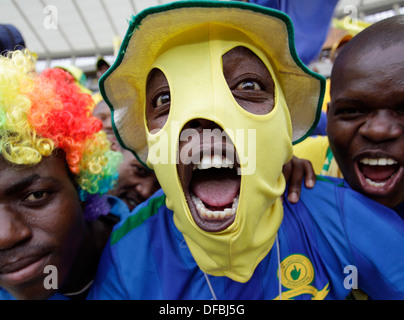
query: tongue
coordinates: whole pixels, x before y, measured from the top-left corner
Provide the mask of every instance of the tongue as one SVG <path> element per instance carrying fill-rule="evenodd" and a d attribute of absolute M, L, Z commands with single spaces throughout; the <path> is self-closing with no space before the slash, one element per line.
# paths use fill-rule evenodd
<path fill-rule="evenodd" d="M 361 165 L 361 170 L 364 176 L 376 182 L 379 181 L 383 181 L 389 179 L 396 171 L 397 170 L 396 166 L 375 166 Z"/>
<path fill-rule="evenodd" d="M 194 171 L 191 185 L 191 189 L 196 196 L 206 204 L 212 207 L 226 207 L 231 206 L 234 198 L 238 195 L 240 186 L 240 176 L 237 176 L 234 171 L 227 169 L 210 169 L 208 170 L 198 170 Z"/>

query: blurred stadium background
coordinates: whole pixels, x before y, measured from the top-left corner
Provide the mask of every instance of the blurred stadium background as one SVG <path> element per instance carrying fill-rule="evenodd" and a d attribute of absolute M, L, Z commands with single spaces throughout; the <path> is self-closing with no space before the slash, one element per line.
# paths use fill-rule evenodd
<path fill-rule="evenodd" d="M 37 70 L 40 71 L 47 67 L 60 66 L 65 67 L 73 65 L 83 70 L 86 77 L 86 86 L 93 91 L 97 91 L 96 63 L 102 56 L 110 65 L 114 60 L 114 56 L 118 49 L 127 28 L 127 20 L 131 16 L 150 6 L 172 2 L 168 0 L 0 0 L 0 24 L 12 24 L 20 31 L 25 41 L 26 46 L 38 55 Z M 332 48 L 333 43 L 343 35 L 348 33 L 353 35 L 368 25 L 377 21 L 396 14 L 404 14 L 404 1 L 394 0 L 339 0 L 334 13 L 334 18 L 330 26 L 330 33 L 324 44 L 323 51 L 317 60 L 312 62 L 317 71 L 327 76 L 331 65 L 327 59 L 327 55 Z"/>

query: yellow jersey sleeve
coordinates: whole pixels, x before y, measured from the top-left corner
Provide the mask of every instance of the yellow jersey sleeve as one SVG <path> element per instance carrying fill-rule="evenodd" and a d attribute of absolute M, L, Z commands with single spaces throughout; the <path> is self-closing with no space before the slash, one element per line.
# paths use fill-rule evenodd
<path fill-rule="evenodd" d="M 309 160 L 312 164 L 314 171 L 316 175 L 323 175 L 335 177 L 343 178 L 342 174 L 339 169 L 338 165 L 334 158 L 330 148 L 327 136 L 310 136 L 303 141 L 299 143 L 294 146 L 294 154 L 296 157 Z"/>

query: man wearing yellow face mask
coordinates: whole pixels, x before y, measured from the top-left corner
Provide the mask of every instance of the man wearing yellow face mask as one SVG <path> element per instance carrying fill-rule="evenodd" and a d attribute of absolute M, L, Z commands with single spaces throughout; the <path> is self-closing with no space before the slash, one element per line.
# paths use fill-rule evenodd
<path fill-rule="evenodd" d="M 154 170 L 163 189 L 135 210 L 134 214 L 116 227 L 105 250 L 89 299 L 344 299 L 357 282 L 373 299 L 404 298 L 404 262 L 400 255 L 404 252 L 404 224 L 392 211 L 350 190 L 342 180 L 318 181 L 314 189 L 303 189 L 298 204 L 279 200 L 286 187 L 281 167 L 292 158 L 292 142 L 297 142 L 309 135 L 319 118 L 324 87 L 324 79 L 306 68 L 297 57 L 293 43 L 293 29 L 289 18 L 281 12 L 241 2 L 201 1 L 183 1 L 148 9 L 133 18 L 116 62 L 100 80 L 101 91 L 112 112 L 113 125 L 121 144 L 134 152 L 140 161 Z"/>

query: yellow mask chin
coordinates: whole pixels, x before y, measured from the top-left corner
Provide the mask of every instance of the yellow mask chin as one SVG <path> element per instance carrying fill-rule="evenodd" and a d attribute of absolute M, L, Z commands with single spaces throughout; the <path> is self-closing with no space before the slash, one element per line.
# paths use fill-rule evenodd
<path fill-rule="evenodd" d="M 168 118 L 163 128 L 157 132 L 147 132 L 149 151 L 147 162 L 154 170 L 167 197 L 167 207 L 174 211 L 174 223 L 183 234 L 192 254 L 202 271 L 215 276 L 225 276 L 239 282 L 245 282 L 250 279 L 256 267 L 272 247 L 283 216 L 283 211 L 280 197 L 284 191 L 285 183 L 282 173 L 282 166 L 292 157 L 292 146 L 291 141 L 292 129 L 289 114 L 283 93 L 270 62 L 263 52 L 247 37 L 239 31 L 215 24 L 206 24 L 171 39 L 161 51 L 153 66 L 163 72 L 169 83 L 171 99 L 171 105 Z M 191 211 L 197 211 L 195 204 L 188 204 L 192 201 L 190 190 L 182 185 L 177 164 L 182 155 L 178 147 L 183 127 L 194 119 L 205 119 L 221 127 L 234 145 L 240 164 L 241 177 L 238 204 L 235 215 L 225 229 L 215 232 L 205 231 L 196 224 Z M 271 112 L 265 115 L 256 115 L 245 110 L 237 103 L 230 90 L 223 75 L 222 56 L 230 50 L 239 46 L 247 47 L 259 57 L 271 73 L 275 86 L 275 104 Z"/>

